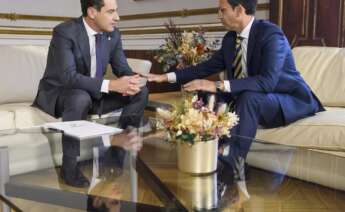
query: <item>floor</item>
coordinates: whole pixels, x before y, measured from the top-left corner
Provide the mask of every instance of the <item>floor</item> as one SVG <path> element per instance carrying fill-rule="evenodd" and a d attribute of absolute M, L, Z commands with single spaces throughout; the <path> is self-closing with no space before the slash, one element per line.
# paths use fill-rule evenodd
<path fill-rule="evenodd" d="M 231 198 L 231 205 L 223 206 L 223 211 L 232 211 L 241 212 L 241 211 L 256 212 L 345 212 L 345 192 L 332 190 L 318 185 L 294 179 L 273 174 L 259 169 L 251 168 L 247 185 L 250 196 L 250 198 L 245 198 L 239 194 L 237 190 L 232 188 L 228 189 L 225 198 Z M 12 199 L 26 211 L 30 212 L 61 211 L 81 211 L 72 209 L 58 207 L 46 204 L 38 204 L 33 202 L 16 199 Z M 55 173 L 54 169 L 36 172 L 25 177 L 26 182 L 31 181 L 31 183 L 39 183 L 44 186 L 54 187 L 57 186 L 55 179 L 54 180 Z M 139 179 L 138 186 L 139 184 L 138 202 L 162 206 L 162 204 L 143 181 Z M 160 175 L 165 175 L 164 178 L 170 181 L 169 184 L 173 185 L 177 179 L 175 175 L 166 170 L 166 167 L 156 167 L 156 172 Z M 106 196 L 109 189 L 113 187 L 114 183 L 109 181 L 94 189 L 93 193 Z M 81 189 L 74 189 L 74 191 L 81 192 L 88 192 Z M 122 198 L 126 199 L 126 190 L 122 194 Z M 89 169 L 84 169 L 84 173 L 90 173 Z M 73 189 L 67 186 L 62 189 Z"/>

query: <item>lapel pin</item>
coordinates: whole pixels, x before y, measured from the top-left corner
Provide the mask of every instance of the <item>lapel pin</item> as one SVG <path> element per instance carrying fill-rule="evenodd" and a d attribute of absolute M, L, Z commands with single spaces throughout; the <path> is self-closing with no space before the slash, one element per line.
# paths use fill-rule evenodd
<path fill-rule="evenodd" d="M 111 39 L 110 35 L 109 37 L 108 35 L 108 41 L 112 40 Z"/>

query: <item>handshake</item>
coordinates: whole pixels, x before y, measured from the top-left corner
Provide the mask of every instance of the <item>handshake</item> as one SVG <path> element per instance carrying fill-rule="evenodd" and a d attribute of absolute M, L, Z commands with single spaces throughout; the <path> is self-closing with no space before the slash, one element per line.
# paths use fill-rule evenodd
<path fill-rule="evenodd" d="M 146 84 L 146 81 L 159 83 L 168 82 L 168 78 L 167 74 L 153 74 L 141 75 L 137 74 L 132 76 L 124 76 L 116 80 L 111 80 L 109 86 L 109 91 L 114 91 L 120 93 L 124 96 L 131 96 L 137 94 L 140 90 L 140 88 Z M 190 92 L 197 91 L 204 91 L 214 93 L 217 91 L 216 83 L 213 81 L 202 79 L 197 79 L 183 85 L 183 89 Z M 224 86 L 222 82 L 221 86 L 221 90 L 224 90 Z"/>
<path fill-rule="evenodd" d="M 188 92 L 200 91 L 204 91 L 208 92 L 213 93 L 217 92 L 217 87 L 215 82 L 213 81 L 202 79 L 195 79 L 183 85 L 183 89 Z M 153 82 L 160 83 L 167 82 L 169 81 L 168 76 L 167 74 L 149 74 L 145 77 L 147 78 L 149 82 Z M 224 90 L 224 87 L 222 82 L 221 85 L 221 90 Z"/>

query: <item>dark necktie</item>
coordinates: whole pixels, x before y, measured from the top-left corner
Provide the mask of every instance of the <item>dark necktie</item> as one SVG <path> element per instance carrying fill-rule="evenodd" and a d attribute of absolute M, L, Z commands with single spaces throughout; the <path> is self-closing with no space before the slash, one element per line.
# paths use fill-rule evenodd
<path fill-rule="evenodd" d="M 95 36 L 96 40 L 95 38 L 96 54 L 96 73 L 95 77 L 98 78 L 103 78 L 103 72 L 102 57 L 103 59 L 102 50 L 102 35 L 101 33 L 97 33 Z"/>
<path fill-rule="evenodd" d="M 239 36 L 238 35 L 236 39 L 235 54 L 235 58 L 232 64 L 232 68 L 234 76 L 234 79 L 240 79 L 245 77 L 245 75 L 242 68 L 242 50 L 241 45 L 243 38 Z M 229 102 L 229 105 L 230 111 L 235 111 L 236 97 L 233 97 L 233 100 Z"/>
<path fill-rule="evenodd" d="M 235 55 L 236 55 L 234 60 L 232 64 L 234 76 L 235 79 L 240 79 L 245 77 L 242 67 L 242 52 L 241 43 L 243 39 L 242 37 L 238 36 L 237 36 L 236 40 Z"/>

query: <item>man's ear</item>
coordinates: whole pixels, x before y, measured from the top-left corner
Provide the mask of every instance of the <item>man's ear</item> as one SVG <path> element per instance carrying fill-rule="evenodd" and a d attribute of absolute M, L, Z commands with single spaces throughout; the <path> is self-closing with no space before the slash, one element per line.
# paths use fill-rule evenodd
<path fill-rule="evenodd" d="M 87 10 L 87 14 L 90 19 L 95 19 L 97 10 L 93 7 L 89 7 Z"/>
<path fill-rule="evenodd" d="M 239 5 L 235 7 L 235 11 L 236 17 L 238 17 L 242 15 L 243 14 L 245 14 L 245 9 L 240 3 Z"/>

